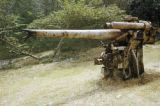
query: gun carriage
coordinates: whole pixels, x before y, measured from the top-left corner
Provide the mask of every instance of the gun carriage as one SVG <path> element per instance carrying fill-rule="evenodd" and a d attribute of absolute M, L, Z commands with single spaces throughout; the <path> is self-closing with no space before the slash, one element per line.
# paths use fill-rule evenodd
<path fill-rule="evenodd" d="M 55 38 L 69 38 L 74 39 L 72 38 L 81 39 L 94 39 L 101 40 L 102 45 L 105 49 L 98 58 L 95 58 L 94 63 L 97 65 L 103 65 L 102 70 L 103 73 L 105 77 L 111 77 L 113 76 L 115 71 L 119 71 L 121 74 L 123 79 L 137 78 L 143 75 L 144 71 L 143 54 L 143 45 L 148 44 L 154 44 L 156 39 L 157 31 L 152 25 L 151 22 L 143 21 L 139 21 L 137 17 L 133 17 L 124 22 L 116 22 L 106 23 L 105 28 L 107 29 L 87 30 L 47 30 L 27 29 L 23 30 L 28 32 L 30 36 L 44 37 Z M 102 42 L 107 40 L 107 43 Z"/>

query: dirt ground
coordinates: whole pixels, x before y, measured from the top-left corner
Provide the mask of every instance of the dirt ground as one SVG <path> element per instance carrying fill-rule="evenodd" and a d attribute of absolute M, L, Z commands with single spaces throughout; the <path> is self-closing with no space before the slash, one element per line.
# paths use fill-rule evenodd
<path fill-rule="evenodd" d="M 106 106 L 110 105 L 113 106 L 117 105 L 128 106 L 135 106 L 139 105 L 152 106 L 152 105 L 156 106 L 160 105 L 160 46 L 146 46 L 144 52 L 145 69 L 146 71 L 143 78 L 139 79 L 134 79 L 126 81 L 123 81 L 116 78 L 114 79 L 103 79 L 100 70 L 102 66 L 94 66 L 92 61 L 84 62 L 76 62 L 68 60 L 58 63 L 42 64 L 31 66 L 24 67 L 19 69 L 5 70 L 0 72 L 0 105 L 3 106 L 62 106 L 60 105 L 69 106 L 76 106 L 74 105 L 83 106 Z"/>

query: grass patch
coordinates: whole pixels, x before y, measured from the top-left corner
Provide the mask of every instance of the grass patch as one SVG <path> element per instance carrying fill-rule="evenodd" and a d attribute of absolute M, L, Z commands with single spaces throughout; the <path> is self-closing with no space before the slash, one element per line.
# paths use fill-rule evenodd
<path fill-rule="evenodd" d="M 47 77 L 54 79 L 60 79 L 60 78 L 72 76 L 77 75 L 84 71 L 84 67 L 74 66 L 75 65 L 71 66 L 64 66 L 66 65 L 62 66 L 61 65 L 58 67 L 53 67 L 47 70 L 40 72 L 39 72 L 34 76 L 36 77 L 49 78 Z"/>

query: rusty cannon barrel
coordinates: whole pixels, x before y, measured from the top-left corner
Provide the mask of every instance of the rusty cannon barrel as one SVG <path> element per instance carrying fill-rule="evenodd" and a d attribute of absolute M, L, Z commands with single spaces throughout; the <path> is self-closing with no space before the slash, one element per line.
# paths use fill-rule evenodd
<path fill-rule="evenodd" d="M 27 31 L 30 34 L 34 36 L 40 37 L 55 38 L 70 38 L 85 39 L 92 39 L 107 40 L 114 40 L 118 37 L 124 34 L 125 33 L 118 29 L 104 29 L 88 30 L 47 30 L 31 29 L 26 29 L 23 31 Z"/>

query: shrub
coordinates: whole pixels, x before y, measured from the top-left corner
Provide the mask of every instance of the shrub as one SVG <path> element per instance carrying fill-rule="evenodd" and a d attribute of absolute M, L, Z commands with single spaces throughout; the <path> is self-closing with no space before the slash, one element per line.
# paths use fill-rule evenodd
<path fill-rule="evenodd" d="M 63 28 L 70 29 L 84 29 L 99 28 L 103 28 L 103 24 L 104 26 L 105 22 L 116 21 L 120 21 L 125 14 L 125 11 L 124 11 L 120 9 L 115 5 L 113 5 L 106 7 L 98 8 L 90 7 L 81 3 L 66 3 L 63 9 L 53 13 L 48 16 L 44 17 L 43 19 L 39 19 L 34 21 L 29 26 L 29 28 L 37 28 L 60 29 L 65 29 Z"/>
<path fill-rule="evenodd" d="M 36 20 L 31 23 L 28 27 L 28 28 L 41 29 L 102 29 L 104 25 L 106 22 L 115 21 L 120 21 L 125 14 L 125 11 L 122 10 L 115 5 L 111 5 L 107 7 L 97 7 L 97 8 L 87 5 L 86 5 L 82 2 L 74 3 L 76 2 L 69 2 L 71 3 L 65 2 L 63 9 L 56 12 L 54 12 L 47 16 L 41 19 Z M 81 50 L 85 50 L 92 47 L 96 47 L 94 46 L 99 44 L 96 43 L 98 43 L 97 41 L 85 40 L 73 39 L 67 40 L 64 40 L 65 46 L 62 47 L 62 50 L 67 51 Z M 53 49 L 57 43 L 57 39 L 43 39 L 45 40 L 41 40 L 40 43 L 37 44 L 39 45 L 35 45 L 35 48 L 42 48 L 43 50 L 46 49 Z M 36 41 L 34 42 L 39 42 L 40 41 Z"/>

